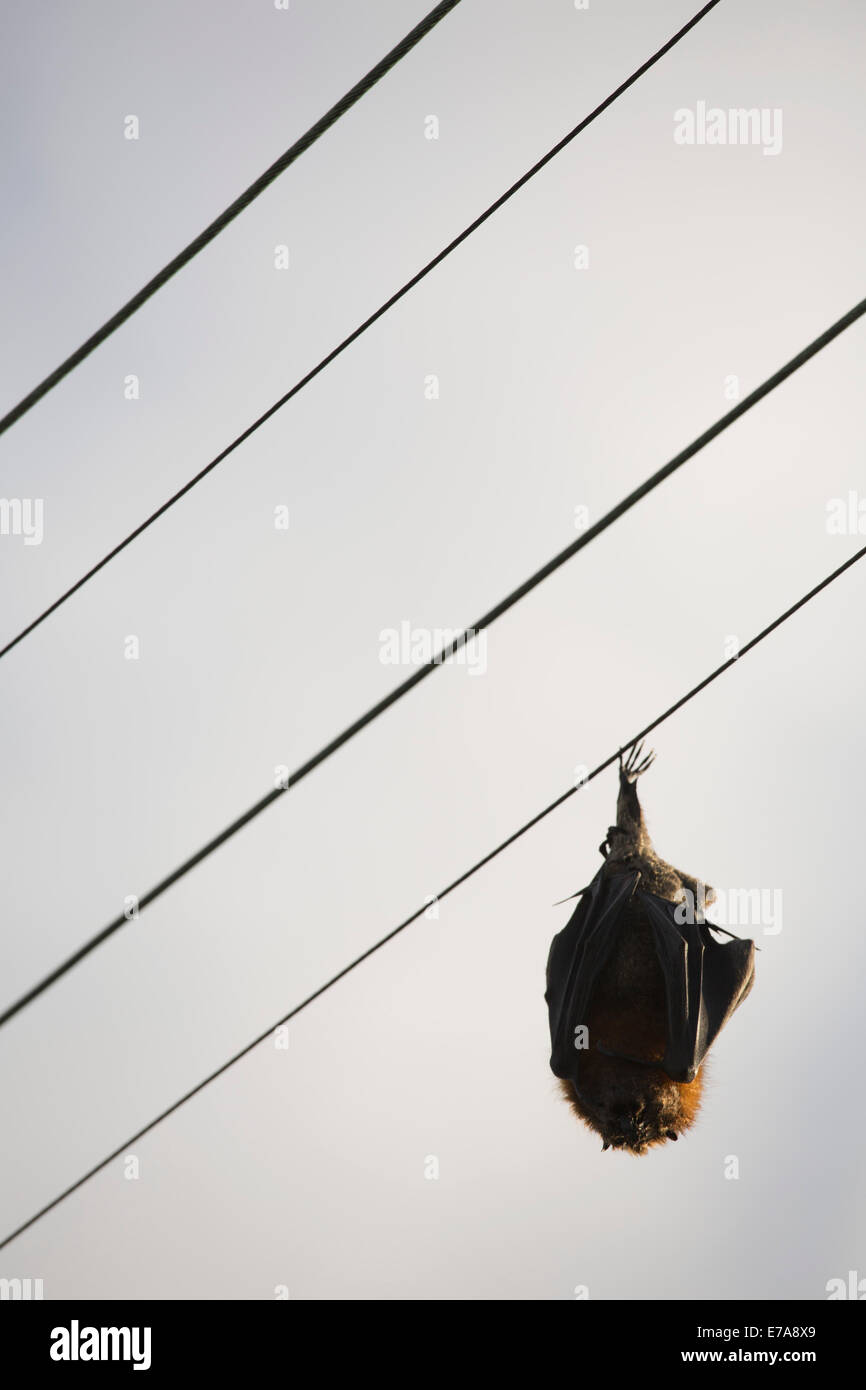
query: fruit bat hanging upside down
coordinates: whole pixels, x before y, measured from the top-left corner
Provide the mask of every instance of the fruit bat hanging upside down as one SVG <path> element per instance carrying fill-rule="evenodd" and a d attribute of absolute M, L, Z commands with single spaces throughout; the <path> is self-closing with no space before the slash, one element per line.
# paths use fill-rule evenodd
<path fill-rule="evenodd" d="M 620 784 L 616 823 L 599 849 L 606 860 L 591 884 L 580 892 L 580 902 L 565 928 L 553 939 L 548 960 L 546 989 L 552 1046 L 551 1067 L 576 1115 L 603 1138 L 603 1149 L 620 1148 L 639 1155 L 687 1130 L 696 1117 L 701 1097 L 701 1065 L 711 1044 L 753 986 L 755 945 L 751 940 L 715 941 L 700 908 L 714 901 L 716 892 L 658 858 L 651 844 L 634 783 L 653 761 L 654 753 L 642 758 L 643 744 L 620 758 Z"/>

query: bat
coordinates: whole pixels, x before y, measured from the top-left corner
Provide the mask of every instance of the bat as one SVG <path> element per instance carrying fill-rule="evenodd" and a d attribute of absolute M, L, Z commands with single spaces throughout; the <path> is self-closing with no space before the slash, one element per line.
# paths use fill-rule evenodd
<path fill-rule="evenodd" d="M 606 861 L 590 884 L 575 895 L 581 900 L 566 926 L 553 939 L 548 957 L 546 990 L 551 1038 L 551 1068 L 575 1114 L 603 1139 L 603 1149 L 622 1149 L 639 1155 L 684 1133 L 695 1121 L 701 1101 L 702 1065 L 710 1046 L 753 986 L 755 945 L 705 921 L 701 904 L 715 901 L 716 891 L 659 859 L 652 845 L 634 784 L 655 759 L 652 752 L 643 758 L 643 743 L 620 757 L 617 820 L 598 849 Z M 719 943 L 712 931 L 733 938 Z"/>

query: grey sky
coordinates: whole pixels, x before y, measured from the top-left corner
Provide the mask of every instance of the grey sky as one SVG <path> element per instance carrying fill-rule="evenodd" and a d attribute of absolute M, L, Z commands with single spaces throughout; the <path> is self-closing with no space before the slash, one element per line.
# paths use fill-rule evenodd
<path fill-rule="evenodd" d="M 466 624 L 573 538 L 576 505 L 595 518 L 727 409 L 726 377 L 748 392 L 862 296 L 864 14 L 856 3 L 728 0 L 422 285 L 2 664 L 2 1002 L 12 999 L 272 785 L 275 764 L 295 766 L 406 674 L 378 660 L 382 628 Z M 685 1141 L 640 1160 L 602 1153 L 555 1096 L 543 996 L 546 949 L 570 911 L 550 905 L 590 879 L 615 800 L 615 775 L 602 777 L 292 1023 L 287 1052 L 267 1043 L 138 1145 L 139 1181 L 114 1164 L 0 1255 L 0 1275 L 43 1277 L 46 1296 L 273 1298 L 472 1298 L 671 1297 L 824 1298 L 826 1281 L 864 1267 L 859 985 L 866 962 L 857 874 L 862 852 L 865 569 L 857 567 L 654 736 L 659 761 L 641 788 L 659 853 L 719 886 L 783 890 L 784 929 L 763 937 L 755 991 L 712 1053 L 704 1115 Z M 697 681 L 864 542 L 826 532 L 827 501 L 865 490 L 861 324 L 849 332 L 490 630 L 485 676 L 443 668 L 0 1033 L 3 1142 L 0 1229 L 8 1231 L 562 791 Z M 0 441 L 0 491 L 45 500 L 43 545 L 0 537 L 3 642 L 205 463 L 631 72 L 699 7 L 689 2 L 465 1 L 432 36 L 150 304 Z M 48 5 L 7 10 L 0 56 L 2 119 L 2 408 L 12 405 L 229 202 L 427 11 L 429 3 L 160 3 Z M 783 149 L 676 145 L 674 111 L 697 105 L 782 109 Z M 273 529 L 275 505 L 291 509 L 288 534 Z M 289 245 L 290 270 L 274 270 L 274 246 Z M 122 138 L 127 114 L 140 116 L 140 140 Z M 140 376 L 141 399 L 123 399 L 128 374 Z M 128 634 L 141 640 L 140 660 L 123 659 Z"/>

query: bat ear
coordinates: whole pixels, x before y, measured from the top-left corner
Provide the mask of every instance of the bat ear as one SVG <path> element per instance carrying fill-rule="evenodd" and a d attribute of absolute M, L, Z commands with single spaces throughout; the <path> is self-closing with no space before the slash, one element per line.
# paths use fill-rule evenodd
<path fill-rule="evenodd" d="M 606 1141 L 604 1142 L 603 1143 L 602 1152 L 606 1151 L 610 1148 L 610 1144 Z"/>
<path fill-rule="evenodd" d="M 674 1142 L 678 1142 L 678 1134 L 672 1130 L 668 1130 L 666 1134 L 666 1138 Z"/>

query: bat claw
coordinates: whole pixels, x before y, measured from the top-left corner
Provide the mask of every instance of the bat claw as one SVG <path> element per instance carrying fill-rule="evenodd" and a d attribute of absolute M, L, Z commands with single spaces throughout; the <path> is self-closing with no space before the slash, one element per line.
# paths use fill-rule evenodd
<path fill-rule="evenodd" d="M 627 757 L 624 758 L 624 750 L 620 749 L 620 774 L 627 782 L 632 783 L 650 768 L 655 758 L 655 752 L 651 749 L 644 757 L 644 741 L 642 740 L 638 743 L 631 745 Z"/>

